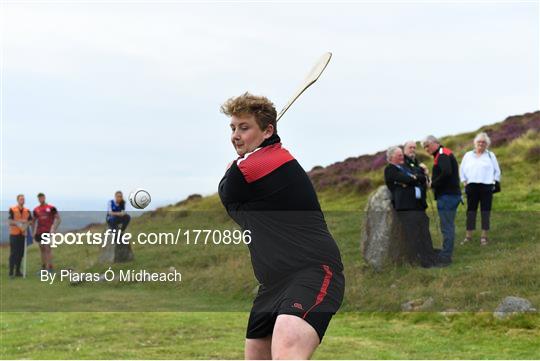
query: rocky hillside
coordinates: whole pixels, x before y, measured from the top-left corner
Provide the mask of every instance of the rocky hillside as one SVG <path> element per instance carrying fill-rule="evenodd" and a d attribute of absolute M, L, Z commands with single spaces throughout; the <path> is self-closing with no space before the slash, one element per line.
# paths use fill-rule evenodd
<path fill-rule="evenodd" d="M 350 190 L 361 193 L 370 192 L 381 183 L 381 179 L 374 179 L 372 173 L 386 166 L 386 153 L 384 149 L 374 154 L 351 157 L 325 167 L 317 166 L 312 169 L 308 173 L 316 189 L 321 192 L 329 189 Z M 480 128 L 477 132 L 485 130 L 491 138 L 492 142 L 491 147 L 495 148 L 503 146 L 522 136 L 528 132 L 540 132 L 540 111 L 507 117 L 504 121 Z M 450 136 L 442 138 L 443 143 L 458 154 L 471 147 L 471 140 L 476 132 Z M 534 160 L 540 158 L 540 144 L 528 149 L 527 159 Z M 430 157 L 419 147 L 419 158 L 423 161 L 429 162 Z"/>

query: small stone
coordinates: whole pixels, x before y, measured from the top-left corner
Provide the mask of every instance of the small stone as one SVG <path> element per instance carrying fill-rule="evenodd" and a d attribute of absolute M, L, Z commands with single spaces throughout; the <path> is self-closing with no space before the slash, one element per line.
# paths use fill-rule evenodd
<path fill-rule="evenodd" d="M 431 308 L 434 304 L 434 299 L 431 297 L 429 297 L 422 305 L 419 310 L 426 310 Z"/>
<path fill-rule="evenodd" d="M 500 319 L 504 319 L 510 316 L 518 313 L 529 312 L 536 312 L 536 309 L 534 308 L 529 300 L 523 298 L 512 296 L 508 296 L 499 304 L 493 314 L 496 318 Z"/>
<path fill-rule="evenodd" d="M 401 309 L 403 312 L 420 311 L 424 311 L 430 308 L 434 305 L 434 298 L 430 297 L 426 299 L 417 299 L 406 302 L 401 305 Z"/>
<path fill-rule="evenodd" d="M 451 316 L 459 313 L 460 312 L 456 309 L 451 308 L 439 313 L 441 314 L 441 315 L 446 317 L 447 316 Z"/>
<path fill-rule="evenodd" d="M 492 292 L 490 291 L 484 291 L 482 292 L 481 292 L 476 295 L 476 299 L 479 300 L 484 299 L 490 296 L 491 294 L 492 296 Z"/>
<path fill-rule="evenodd" d="M 82 280 L 78 280 L 76 281 L 70 281 L 70 286 L 77 286 L 82 284 L 83 282 Z"/>

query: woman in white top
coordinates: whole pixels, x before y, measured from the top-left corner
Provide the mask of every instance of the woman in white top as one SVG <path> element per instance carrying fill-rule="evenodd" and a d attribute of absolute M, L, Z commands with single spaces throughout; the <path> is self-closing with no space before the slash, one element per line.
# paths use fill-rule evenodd
<path fill-rule="evenodd" d="M 470 241 L 472 238 L 472 234 L 476 226 L 476 216 L 479 202 L 480 202 L 482 231 L 480 242 L 482 246 L 488 244 L 488 233 L 490 226 L 490 214 L 492 203 L 493 192 L 495 183 L 500 181 L 501 173 L 495 154 L 489 151 L 490 139 L 486 133 L 483 132 L 476 135 L 474 139 L 474 149 L 466 153 L 460 165 L 460 177 L 465 186 L 465 190 L 467 197 L 467 209 L 466 236 L 463 243 Z"/>

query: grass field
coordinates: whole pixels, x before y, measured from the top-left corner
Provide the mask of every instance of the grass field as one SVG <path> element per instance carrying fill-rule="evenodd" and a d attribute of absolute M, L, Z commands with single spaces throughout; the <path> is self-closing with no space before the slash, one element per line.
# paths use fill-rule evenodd
<path fill-rule="evenodd" d="M 460 207 L 457 223 L 457 241 L 453 266 L 442 269 L 422 269 L 405 266 L 391 267 L 381 273 L 375 273 L 365 265 L 360 253 L 360 238 L 364 207 L 368 193 L 345 188 L 323 190 L 319 195 L 330 230 L 338 242 L 344 262 L 347 288 L 342 311 L 335 318 L 314 358 L 424 359 L 539 358 L 540 318 L 537 314 L 518 315 L 508 320 L 497 320 L 490 314 L 503 298 L 510 295 L 528 298 L 536 307 L 540 307 L 540 224 L 540 165 L 534 149 L 540 149 L 539 132 L 532 130 L 495 148 L 503 173 L 503 192 L 495 196 L 490 246 L 481 248 L 477 242 L 461 246 L 459 241 L 464 231 L 464 208 Z M 182 283 L 135 283 L 107 282 L 72 285 L 66 282 L 49 285 L 38 280 L 39 257 L 37 246 L 29 249 L 29 279 L 9 280 L 7 276 L 7 248 L 0 248 L 1 316 L 1 358 L 101 359 L 241 358 L 246 323 L 255 283 L 246 246 L 182 245 L 173 246 L 134 246 L 134 262 L 114 265 L 113 270 L 142 268 L 152 271 L 167 271 L 171 266 L 182 272 Z M 216 195 L 164 207 L 134 220 L 130 232 L 165 232 L 194 228 L 231 229 L 235 227 L 223 210 Z M 61 268 L 72 268 L 78 271 L 103 272 L 108 267 L 95 263 L 100 250 L 95 246 L 66 246 L 55 249 L 55 263 Z M 400 313 L 400 304 L 413 298 L 434 298 L 434 304 L 427 313 Z M 475 133 L 468 133 L 444 139 L 460 158 Z M 381 169 L 360 175 L 373 180 L 371 190 L 382 182 Z M 440 235 L 432 221 L 432 233 L 436 246 L 441 243 Z M 496 131 L 501 123 L 489 127 Z"/>
<path fill-rule="evenodd" d="M 2 320 L 2 358 L 85 359 L 175 359 L 179 358 L 198 359 L 242 359 L 245 327 L 248 315 L 244 313 L 193 312 L 189 313 L 157 312 L 125 313 L 52 313 L 10 314 Z M 537 319 L 532 315 L 522 315 L 507 321 L 496 321 L 488 314 L 463 314 L 447 316 L 429 313 L 408 314 L 356 313 L 346 312 L 336 316 L 314 358 L 319 359 L 422 359 L 428 358 L 457 359 L 533 359 L 538 357 L 538 340 L 540 336 Z"/>

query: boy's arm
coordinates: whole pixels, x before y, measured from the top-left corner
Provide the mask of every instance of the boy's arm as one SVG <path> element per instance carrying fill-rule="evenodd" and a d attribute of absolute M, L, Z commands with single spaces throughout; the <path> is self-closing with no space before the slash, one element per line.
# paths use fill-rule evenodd
<path fill-rule="evenodd" d="M 248 191 L 249 185 L 246 180 L 244 176 L 234 161 L 229 167 L 226 172 L 219 186 L 220 188 L 220 193 L 222 196 L 222 200 L 226 207 L 231 204 L 238 204 L 246 202 L 250 199 L 250 195 Z"/>

